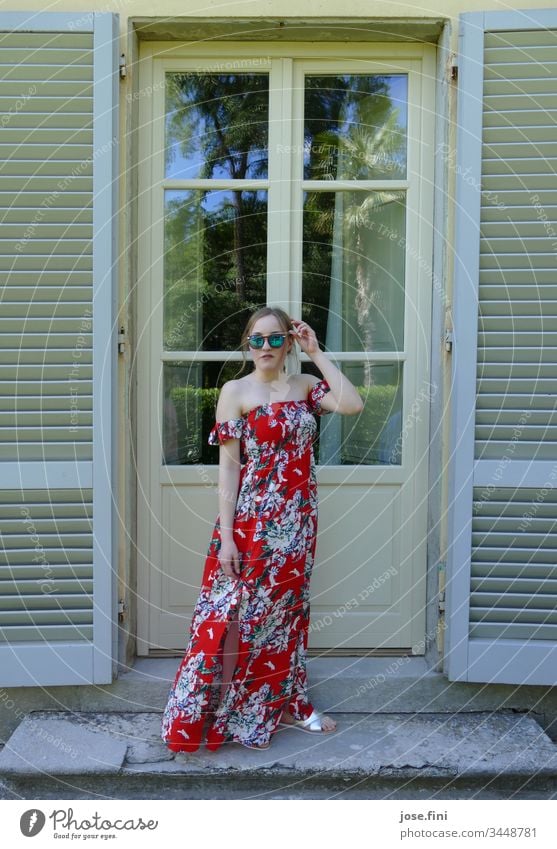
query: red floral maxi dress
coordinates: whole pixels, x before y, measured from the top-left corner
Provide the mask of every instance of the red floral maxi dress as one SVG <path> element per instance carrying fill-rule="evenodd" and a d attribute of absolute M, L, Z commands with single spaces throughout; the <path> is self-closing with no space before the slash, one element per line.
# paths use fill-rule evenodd
<path fill-rule="evenodd" d="M 187 649 L 176 674 L 163 715 L 161 737 L 171 751 L 196 751 L 201 743 L 205 720 L 210 719 L 205 745 L 214 751 L 227 741 L 260 745 L 268 743 L 286 707 L 295 719 L 306 719 L 314 710 L 307 693 L 306 656 L 310 608 L 309 586 L 315 552 L 317 523 L 317 489 L 313 451 L 316 423 L 313 413 L 322 413 L 321 401 L 329 386 L 323 379 L 314 386 L 306 401 L 286 400 L 260 405 L 239 418 L 216 423 L 209 437 L 209 444 L 219 444 L 231 438 L 240 438 L 242 464 L 233 530 L 242 568 L 238 579 L 226 577 L 219 563 L 220 529 L 217 517 L 204 569 L 200 594 L 194 610 Z M 239 638 L 237 659 L 232 678 L 219 704 L 224 642 L 231 619 L 238 619 Z"/>

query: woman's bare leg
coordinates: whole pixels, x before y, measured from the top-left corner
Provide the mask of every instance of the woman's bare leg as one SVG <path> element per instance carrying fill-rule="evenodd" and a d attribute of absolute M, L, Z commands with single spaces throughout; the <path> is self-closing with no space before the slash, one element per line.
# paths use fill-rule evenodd
<path fill-rule="evenodd" d="M 238 632 L 238 620 L 232 620 L 228 629 L 225 639 L 223 651 L 223 666 L 222 681 L 220 691 L 220 701 L 222 702 L 228 685 L 232 679 L 233 672 L 237 661 L 239 633 Z"/>

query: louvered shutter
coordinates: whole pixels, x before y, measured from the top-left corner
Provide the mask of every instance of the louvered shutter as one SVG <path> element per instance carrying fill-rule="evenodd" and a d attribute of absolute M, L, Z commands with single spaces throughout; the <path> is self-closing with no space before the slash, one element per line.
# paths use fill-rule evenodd
<path fill-rule="evenodd" d="M 456 170 L 456 217 L 449 538 L 448 558 L 446 671 L 450 680 L 523 684 L 557 684 L 557 247 L 557 10 L 465 14 L 460 20 L 457 157 L 448 164 Z"/>
<path fill-rule="evenodd" d="M 118 48 L 118 16 L 113 14 L 0 12 L 0 274 L 3 282 L 0 324 L 0 680 L 1 686 L 110 683 L 114 658 L 116 549 L 113 522 L 116 476 L 114 467 L 116 360 L 116 231 Z"/>

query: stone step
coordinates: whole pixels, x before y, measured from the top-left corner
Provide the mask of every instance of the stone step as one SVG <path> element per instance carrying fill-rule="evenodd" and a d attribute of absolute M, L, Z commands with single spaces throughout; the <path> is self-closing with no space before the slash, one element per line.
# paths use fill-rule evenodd
<path fill-rule="evenodd" d="M 35 711 L 25 716 L 0 753 L 1 798 L 46 799 L 178 799 L 395 798 L 557 798 L 557 747 L 531 716 L 508 711 L 457 714 L 429 713 L 334 713 L 338 730 L 331 734 L 312 734 L 297 728 L 278 728 L 268 750 L 254 751 L 236 744 L 226 744 L 216 752 L 170 753 L 160 738 L 161 712 L 103 712 Z"/>

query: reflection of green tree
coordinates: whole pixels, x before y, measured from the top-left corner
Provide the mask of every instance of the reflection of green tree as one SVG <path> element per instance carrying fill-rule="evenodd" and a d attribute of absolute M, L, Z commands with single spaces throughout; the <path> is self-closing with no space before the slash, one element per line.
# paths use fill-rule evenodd
<path fill-rule="evenodd" d="M 236 350 L 247 314 L 265 301 L 266 233 L 266 199 L 264 193 L 246 192 L 225 193 L 215 200 L 215 194 L 202 191 L 178 192 L 167 200 L 165 231 L 165 349 L 170 350 L 195 350 L 202 344 L 205 349 Z M 232 250 L 237 206 L 230 194 L 242 196 L 243 279 L 242 292 L 238 292 L 236 251 Z"/>
<path fill-rule="evenodd" d="M 267 175 L 268 97 L 268 74 L 197 74 L 168 74 L 166 109 L 167 113 L 167 142 L 166 153 L 168 166 L 178 149 L 187 162 L 199 154 L 201 161 L 199 177 L 209 179 L 220 176 L 232 179 L 261 178 Z M 231 195 L 233 214 L 228 216 L 231 226 L 231 254 L 235 265 L 234 284 L 240 302 L 245 301 L 248 272 L 246 258 L 246 249 L 249 227 L 245 224 L 247 212 L 244 202 L 246 193 L 234 191 Z"/>
<path fill-rule="evenodd" d="M 267 173 L 268 102 L 268 74 L 214 74 L 169 74 L 166 103 L 167 123 L 167 165 L 171 162 L 177 147 L 187 161 L 198 153 L 202 153 L 199 177 L 208 179 L 219 176 L 235 179 L 256 179 L 265 177 Z"/>
<path fill-rule="evenodd" d="M 389 92 L 388 79 L 375 75 L 356 75 L 347 77 L 309 77 L 306 93 L 306 149 L 310 151 L 305 173 L 308 179 L 331 179 L 354 180 L 405 177 L 406 131 L 399 121 L 399 110 L 394 107 Z M 372 350 L 374 346 L 374 316 L 383 309 L 383 290 L 372 280 L 366 249 L 366 236 L 373 227 L 372 223 L 380 211 L 393 202 L 400 203 L 404 197 L 404 192 L 385 190 L 371 193 L 351 191 L 342 195 L 342 211 L 339 217 L 332 193 L 310 192 L 307 197 L 304 235 L 305 259 L 304 300 L 309 311 L 311 303 L 321 302 L 323 309 L 321 338 L 325 337 L 327 317 L 325 300 L 330 284 L 332 248 L 335 227 L 342 228 L 342 244 L 351 244 L 352 250 L 344 255 L 344 277 L 355 281 L 356 292 L 354 300 L 355 318 L 364 350 Z M 372 369 L 368 368 L 365 375 L 366 385 L 371 385 Z M 325 291 L 319 286 L 328 281 Z M 314 245 L 316 235 L 320 244 Z"/>

